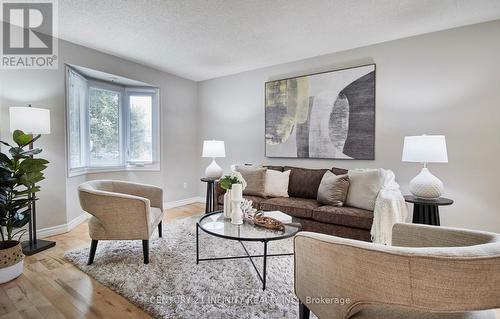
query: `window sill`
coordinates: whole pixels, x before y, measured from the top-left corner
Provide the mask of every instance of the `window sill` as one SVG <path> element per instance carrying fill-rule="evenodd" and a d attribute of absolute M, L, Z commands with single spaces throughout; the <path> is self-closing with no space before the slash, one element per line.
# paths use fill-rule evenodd
<path fill-rule="evenodd" d="M 160 164 L 150 164 L 143 166 L 137 166 L 133 165 L 118 167 L 88 168 L 84 168 L 72 169 L 68 171 L 68 177 L 73 177 L 90 174 L 106 173 L 113 172 L 127 172 L 150 171 L 160 171 Z"/>

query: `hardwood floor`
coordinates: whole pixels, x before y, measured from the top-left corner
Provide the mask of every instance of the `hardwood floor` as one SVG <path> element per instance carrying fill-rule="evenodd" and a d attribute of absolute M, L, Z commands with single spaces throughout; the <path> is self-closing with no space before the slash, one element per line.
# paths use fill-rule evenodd
<path fill-rule="evenodd" d="M 58 242 L 55 247 L 35 255 L 25 257 L 24 273 L 18 278 L 8 283 L 0 285 L 0 319 L 55 318 L 83 318 L 130 319 L 153 318 L 146 313 L 119 295 L 90 277 L 68 262 L 63 257 L 65 251 L 76 248 L 90 245 L 87 223 L 83 223 L 73 230 L 67 233 L 49 238 Z M 167 210 L 163 222 L 167 223 L 173 219 L 187 217 L 204 211 L 204 204 L 193 204 Z M 500 318 L 500 310 L 495 317 Z"/>
<path fill-rule="evenodd" d="M 55 247 L 35 255 L 25 257 L 24 273 L 18 278 L 8 283 L 0 285 L 0 319 L 12 319 L 39 318 L 43 319 L 58 318 L 84 318 L 129 319 L 153 318 L 146 313 L 115 292 L 96 281 L 65 260 L 63 256 L 65 251 L 76 248 L 90 245 L 87 223 L 83 223 L 70 232 L 49 238 L 57 242 Z M 173 219 L 187 217 L 204 211 L 204 204 L 193 204 L 171 209 L 167 209 L 163 222 L 167 223 Z"/>

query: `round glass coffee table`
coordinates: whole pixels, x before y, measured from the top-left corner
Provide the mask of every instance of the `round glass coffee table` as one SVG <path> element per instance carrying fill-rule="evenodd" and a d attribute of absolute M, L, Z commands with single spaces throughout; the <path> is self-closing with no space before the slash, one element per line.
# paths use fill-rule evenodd
<path fill-rule="evenodd" d="M 208 261 L 234 259 L 248 258 L 253 266 L 262 284 L 263 291 L 266 287 L 267 258 L 269 257 L 294 255 L 293 253 L 267 254 L 267 247 L 269 242 L 288 238 L 292 237 L 302 229 L 301 225 L 297 223 L 285 224 L 284 230 L 280 231 L 275 230 L 271 230 L 244 222 L 242 225 L 232 225 L 230 219 L 225 219 L 222 211 L 218 211 L 202 216 L 196 225 L 196 260 L 197 264 L 201 261 Z M 225 239 L 239 241 L 247 255 L 225 257 L 203 258 L 199 258 L 199 229 L 211 235 Z M 245 241 L 254 242 L 262 242 L 264 246 L 264 250 L 262 255 L 251 255 L 244 244 Z M 263 258 L 263 269 L 262 274 L 258 269 L 253 258 Z"/>

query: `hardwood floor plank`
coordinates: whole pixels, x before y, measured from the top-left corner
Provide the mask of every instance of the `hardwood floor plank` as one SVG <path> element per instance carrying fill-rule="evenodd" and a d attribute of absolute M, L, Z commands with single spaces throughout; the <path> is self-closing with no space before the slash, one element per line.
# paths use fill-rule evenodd
<path fill-rule="evenodd" d="M 14 287 L 6 289 L 6 293 L 9 298 L 16 308 L 18 310 L 22 310 L 26 308 L 31 307 L 32 305 L 29 301 L 26 296 L 17 285 Z"/>
<path fill-rule="evenodd" d="M 0 286 L 0 319 L 43 318 L 122 319 L 147 319 L 152 317 L 130 302 L 107 287 L 101 284 L 64 259 L 64 253 L 69 250 L 88 246 L 90 242 L 87 223 L 85 221 L 70 232 L 49 238 L 57 242 L 56 246 L 50 249 L 25 258 L 25 265 L 23 275 L 16 279 Z M 177 208 L 167 209 L 163 222 L 166 223 L 177 218 L 181 218 L 201 213 L 204 209 L 204 204 L 192 204 Z"/>
<path fill-rule="evenodd" d="M 11 312 L 7 314 L 0 316 L 0 319 L 23 319 L 22 315 L 19 312 L 15 311 L 16 312 Z"/>
<path fill-rule="evenodd" d="M 6 293 L 5 289 L 0 289 L 0 317 L 9 313 L 16 312 L 17 310 L 16 308 Z"/>
<path fill-rule="evenodd" d="M 38 311 L 36 307 L 32 306 L 28 307 L 19 311 L 19 312 L 23 319 L 44 319 L 44 316 Z"/>

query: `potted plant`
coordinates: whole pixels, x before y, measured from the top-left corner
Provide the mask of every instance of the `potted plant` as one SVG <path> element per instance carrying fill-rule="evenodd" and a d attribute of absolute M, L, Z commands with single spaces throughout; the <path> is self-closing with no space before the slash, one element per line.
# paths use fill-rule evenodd
<path fill-rule="evenodd" d="M 224 195 L 224 214 L 225 218 L 231 218 L 231 189 L 233 184 L 242 184 L 242 188 L 245 189 L 247 184 L 240 172 L 234 172 L 229 175 L 226 175 L 219 180 L 219 186 L 226 191 Z"/>
<path fill-rule="evenodd" d="M 24 256 L 22 250 L 20 239 L 26 230 L 21 228 L 29 222 L 31 214 L 31 204 L 37 199 L 36 194 L 41 188 L 35 184 L 44 179 L 44 175 L 43 170 L 47 168 L 48 161 L 40 158 L 34 158 L 33 156 L 40 153 L 42 149 L 26 149 L 26 147 L 39 138 L 40 134 L 35 137 L 18 130 L 13 133 L 13 139 L 17 146 L 13 146 L 5 142 L 1 141 L 0 142 L 8 147 L 10 156 L 4 153 L 0 152 L 0 253 L 0 284 L 9 281 L 17 277 L 22 273 Z"/>

